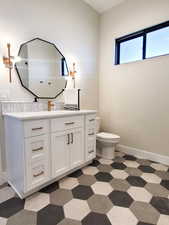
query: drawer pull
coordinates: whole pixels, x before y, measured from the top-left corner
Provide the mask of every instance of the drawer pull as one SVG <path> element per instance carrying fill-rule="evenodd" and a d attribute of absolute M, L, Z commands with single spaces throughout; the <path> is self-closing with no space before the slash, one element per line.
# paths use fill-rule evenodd
<path fill-rule="evenodd" d="M 43 147 L 39 147 L 41 148 L 33 149 L 31 150 L 34 152 L 35 152 L 43 150 Z"/>
<path fill-rule="evenodd" d="M 70 134 L 67 134 L 68 140 L 67 145 L 71 144 L 70 143 Z"/>
<path fill-rule="evenodd" d="M 92 132 L 94 133 L 90 133 L 87 135 L 92 136 L 96 133 Z"/>
<path fill-rule="evenodd" d="M 95 119 L 90 119 L 89 122 L 91 122 L 95 121 Z"/>
<path fill-rule="evenodd" d="M 90 154 L 94 152 L 94 150 L 92 150 L 88 152 Z"/>
<path fill-rule="evenodd" d="M 66 122 L 65 125 L 72 125 L 76 122 Z"/>
<path fill-rule="evenodd" d="M 72 145 L 74 141 L 73 134 L 74 133 L 71 133 L 71 143 Z"/>
<path fill-rule="evenodd" d="M 33 177 L 37 177 L 43 175 L 44 173 L 44 171 L 39 172 L 41 173 L 35 174 L 34 173 Z"/>
<path fill-rule="evenodd" d="M 42 127 L 38 127 L 36 128 L 32 128 L 32 131 L 41 130 L 44 128 Z"/>

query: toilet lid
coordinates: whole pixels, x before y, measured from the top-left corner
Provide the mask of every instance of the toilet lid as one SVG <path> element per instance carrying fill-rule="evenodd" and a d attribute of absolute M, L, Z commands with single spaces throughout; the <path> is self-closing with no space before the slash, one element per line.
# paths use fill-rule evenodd
<path fill-rule="evenodd" d="M 97 136 L 98 138 L 107 139 L 119 139 L 120 137 L 120 136 L 110 133 L 100 132 L 102 133 L 98 133 Z"/>

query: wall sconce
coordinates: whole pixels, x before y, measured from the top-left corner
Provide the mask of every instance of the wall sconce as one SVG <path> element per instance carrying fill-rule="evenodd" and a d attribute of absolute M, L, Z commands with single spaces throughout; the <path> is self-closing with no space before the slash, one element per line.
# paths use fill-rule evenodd
<path fill-rule="evenodd" d="M 75 69 L 76 65 L 77 64 L 73 63 L 73 66 L 72 71 L 71 69 L 69 74 L 72 78 L 74 82 L 74 89 L 75 87 L 75 77 L 77 73 L 76 68 Z"/>
<path fill-rule="evenodd" d="M 3 56 L 5 57 L 3 57 L 3 62 L 5 66 L 5 67 L 9 69 L 9 81 L 11 84 L 12 80 L 12 73 L 11 72 L 13 68 L 13 64 L 12 59 L 14 59 L 14 56 L 11 56 L 11 52 L 10 48 L 11 50 L 11 46 L 8 42 L 7 46 L 8 52 L 8 57 Z"/>

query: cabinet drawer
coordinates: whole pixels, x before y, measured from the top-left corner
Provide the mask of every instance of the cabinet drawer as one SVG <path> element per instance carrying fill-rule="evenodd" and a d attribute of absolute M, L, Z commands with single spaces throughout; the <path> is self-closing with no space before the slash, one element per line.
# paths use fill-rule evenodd
<path fill-rule="evenodd" d="M 96 157 L 96 139 L 94 138 L 88 138 L 87 145 L 87 159 L 91 159 Z"/>
<path fill-rule="evenodd" d="M 46 160 L 40 160 L 42 161 L 37 161 L 33 162 L 29 165 L 28 166 L 26 172 L 26 184 L 25 191 L 28 191 L 43 184 L 49 180 L 49 174 L 48 161 Z"/>
<path fill-rule="evenodd" d="M 49 152 L 49 146 L 48 135 L 42 135 L 38 136 L 25 139 L 25 143 L 26 157 L 29 163 L 36 159 L 37 160 L 42 157 L 47 158 L 48 158 Z"/>
<path fill-rule="evenodd" d="M 25 137 L 32 137 L 48 133 L 49 131 L 49 121 L 47 120 L 36 120 L 32 121 L 26 121 L 24 124 L 24 133 Z"/>
<path fill-rule="evenodd" d="M 75 116 L 73 117 L 68 117 L 60 118 L 52 119 L 51 122 L 51 128 L 52 132 L 63 131 L 74 128 L 83 127 L 84 123 L 84 117 L 82 116 Z"/>
<path fill-rule="evenodd" d="M 86 124 L 88 128 L 95 128 L 96 126 L 96 114 L 94 114 L 86 116 Z"/>

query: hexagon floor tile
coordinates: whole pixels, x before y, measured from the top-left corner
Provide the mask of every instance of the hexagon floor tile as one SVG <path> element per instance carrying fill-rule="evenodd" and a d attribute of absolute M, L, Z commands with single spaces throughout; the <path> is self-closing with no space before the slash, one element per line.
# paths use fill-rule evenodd
<path fill-rule="evenodd" d="M 36 193 L 29 197 L 25 200 L 25 204 L 24 209 L 37 212 L 38 211 L 45 207 L 49 204 L 50 200 L 50 198 L 49 194 L 45 193 L 41 193 L 39 192 L 37 193 Z"/>
<path fill-rule="evenodd" d="M 112 225 L 169 225 L 169 167 L 144 159 L 138 159 L 131 155 L 127 155 L 121 152 L 116 152 L 116 156 L 114 160 L 108 160 L 96 158 L 90 165 L 76 171 L 61 180 L 46 187 L 24 200 L 19 199 L 10 186 L 0 181 L 0 225 Z"/>
<path fill-rule="evenodd" d="M 109 183 L 103 182 L 97 182 L 91 186 L 93 190 L 94 193 L 96 194 L 105 195 L 105 196 L 109 195 L 112 191 L 113 189 Z"/>
<path fill-rule="evenodd" d="M 50 204 L 63 206 L 64 205 L 68 202 L 73 199 L 73 196 L 71 191 L 69 190 L 63 189 L 59 189 L 55 191 L 50 194 Z"/>
<path fill-rule="evenodd" d="M 133 186 L 129 188 L 127 192 L 128 192 L 131 197 L 136 201 L 140 201 L 147 202 L 149 203 L 152 198 L 152 194 L 145 189 L 146 188 L 136 187 Z"/>
<path fill-rule="evenodd" d="M 111 224 L 108 218 L 105 214 L 101 214 L 92 212 L 86 216 L 82 221 L 82 225 L 111 225 Z"/>
<path fill-rule="evenodd" d="M 131 211 L 129 208 L 126 208 L 115 206 L 109 211 L 108 215 L 107 213 L 109 219 L 111 222 L 111 224 L 118 225 L 137 225 L 138 221 L 139 221 L 136 217 Z"/>
<path fill-rule="evenodd" d="M 108 213 L 113 206 L 113 205 L 111 201 L 107 196 L 101 195 L 94 195 L 88 199 L 88 203 L 91 210 L 92 211 L 98 213 L 104 214 Z"/>
<path fill-rule="evenodd" d="M 90 211 L 89 205 L 88 205 L 87 201 L 84 200 L 74 199 L 72 200 L 66 204 L 64 205 L 64 209 L 65 217 L 67 218 L 76 220 L 81 221 Z"/>

